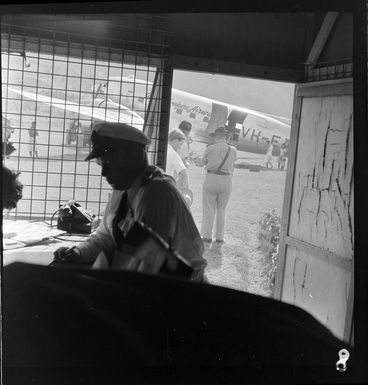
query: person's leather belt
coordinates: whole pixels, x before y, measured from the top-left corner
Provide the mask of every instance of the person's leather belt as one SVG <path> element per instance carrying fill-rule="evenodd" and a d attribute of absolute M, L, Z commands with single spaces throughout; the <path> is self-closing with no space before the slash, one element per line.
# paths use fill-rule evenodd
<path fill-rule="evenodd" d="M 219 175 L 230 175 L 232 174 L 220 171 L 214 170 L 215 171 L 211 170 L 207 170 L 207 173 Z"/>

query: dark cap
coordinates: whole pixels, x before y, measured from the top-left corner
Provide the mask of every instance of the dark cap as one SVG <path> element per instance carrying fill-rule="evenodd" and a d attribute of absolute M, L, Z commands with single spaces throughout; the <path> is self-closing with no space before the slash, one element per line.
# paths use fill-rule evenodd
<path fill-rule="evenodd" d="M 85 161 L 98 157 L 107 152 L 119 150 L 121 148 L 125 148 L 130 143 L 133 145 L 138 145 L 145 146 L 150 144 L 150 139 L 142 132 L 136 128 L 124 123 L 98 122 L 93 125 L 91 137 L 92 149 L 88 156 L 85 159 Z"/>
<path fill-rule="evenodd" d="M 228 134 L 225 128 L 226 127 L 221 126 L 219 127 L 213 132 L 208 135 L 211 137 L 212 137 L 216 135 L 225 136 Z"/>
<path fill-rule="evenodd" d="M 183 131 L 188 131 L 190 132 L 192 128 L 192 124 L 188 121 L 184 120 L 179 124 L 179 129 Z"/>

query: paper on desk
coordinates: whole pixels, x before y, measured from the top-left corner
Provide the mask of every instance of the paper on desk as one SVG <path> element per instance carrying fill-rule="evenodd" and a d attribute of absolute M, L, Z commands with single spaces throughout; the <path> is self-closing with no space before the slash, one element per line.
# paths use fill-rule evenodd
<path fill-rule="evenodd" d="M 31 222 L 19 220 L 15 221 L 11 220 L 3 220 L 3 246 L 4 250 L 12 249 L 27 246 L 32 244 L 37 243 L 49 238 L 63 234 L 66 232 L 58 229 L 50 228 L 46 223 L 42 222 Z M 11 237 L 9 236 L 11 233 Z"/>

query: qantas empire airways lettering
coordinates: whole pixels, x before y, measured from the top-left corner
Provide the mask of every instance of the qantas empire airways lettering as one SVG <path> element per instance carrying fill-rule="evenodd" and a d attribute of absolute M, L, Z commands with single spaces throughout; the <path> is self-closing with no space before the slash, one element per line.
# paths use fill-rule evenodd
<path fill-rule="evenodd" d="M 171 104 L 174 109 L 177 110 L 177 109 L 186 111 L 188 113 L 192 113 L 208 117 L 209 119 L 211 115 L 211 113 L 202 109 L 198 106 L 195 106 L 191 108 L 187 105 L 184 103 L 172 101 Z"/>
<path fill-rule="evenodd" d="M 269 139 L 272 144 L 280 144 L 282 137 L 276 135 L 272 135 L 272 139 L 266 136 L 261 136 L 261 132 L 259 129 L 257 134 L 255 129 L 247 128 L 246 131 L 243 125 L 241 133 L 242 138 L 248 137 L 252 141 L 260 142 L 258 141 L 261 140 L 265 141 Z M 206 111 L 198 106 L 190 107 L 186 104 L 181 102 L 171 101 L 171 105 L 174 110 L 180 110 L 185 111 L 189 114 L 192 113 L 197 115 L 201 115 L 206 118 L 210 119 L 211 115 L 211 112 Z"/>

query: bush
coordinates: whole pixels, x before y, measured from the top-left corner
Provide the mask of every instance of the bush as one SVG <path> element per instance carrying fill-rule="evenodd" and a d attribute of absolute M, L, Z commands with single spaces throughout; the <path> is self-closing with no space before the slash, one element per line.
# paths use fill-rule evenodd
<path fill-rule="evenodd" d="M 277 258 L 279 242 L 281 221 L 280 215 L 278 215 L 274 209 L 272 211 L 264 214 L 259 221 L 259 231 L 258 236 L 259 244 L 259 248 L 266 258 L 270 264 L 269 276 L 272 288 L 274 285 L 275 279 L 275 275 L 277 263 Z"/>

